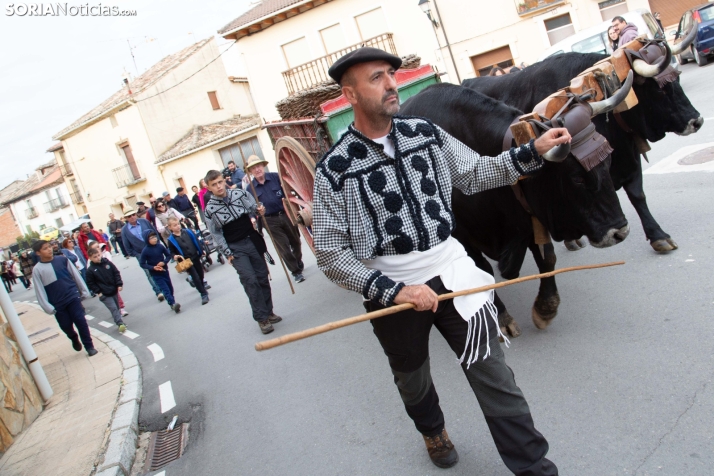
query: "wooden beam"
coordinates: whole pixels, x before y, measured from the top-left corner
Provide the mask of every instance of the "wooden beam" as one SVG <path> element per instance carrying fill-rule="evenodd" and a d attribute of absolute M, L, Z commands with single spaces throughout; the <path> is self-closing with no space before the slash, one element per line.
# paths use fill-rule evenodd
<path fill-rule="evenodd" d="M 249 30 L 249 33 L 254 33 L 261 30 L 262 28 L 261 26 L 256 24 L 257 25 L 251 25 L 248 30 Z"/>

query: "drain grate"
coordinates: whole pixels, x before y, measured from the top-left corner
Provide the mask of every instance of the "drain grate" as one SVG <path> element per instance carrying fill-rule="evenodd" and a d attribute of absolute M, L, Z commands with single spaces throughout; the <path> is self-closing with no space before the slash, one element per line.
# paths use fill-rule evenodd
<path fill-rule="evenodd" d="M 144 471 L 154 471 L 159 469 L 182 456 L 188 441 L 188 423 L 184 423 L 172 430 L 165 430 L 151 433 L 149 443 Z"/>
<path fill-rule="evenodd" d="M 709 162 L 714 160 L 714 147 L 709 147 L 688 155 L 678 160 L 678 165 L 697 165 Z"/>

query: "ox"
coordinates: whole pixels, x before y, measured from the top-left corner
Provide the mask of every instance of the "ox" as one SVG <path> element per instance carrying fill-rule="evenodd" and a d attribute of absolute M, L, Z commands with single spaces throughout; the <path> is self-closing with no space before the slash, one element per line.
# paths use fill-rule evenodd
<path fill-rule="evenodd" d="M 613 149 L 610 173 L 615 190 L 624 187 L 628 197 L 639 216 L 647 238 L 655 251 L 664 252 L 677 249 L 677 244 L 660 226 L 649 211 L 643 187 L 642 167 L 638 145 L 644 142 L 640 138 L 653 142 L 661 140 L 667 132 L 686 135 L 696 132 L 703 124 L 703 119 L 687 98 L 677 79 L 660 87 L 655 79 L 641 74 L 655 75 L 661 70 L 648 71 L 644 67 L 638 75 L 633 87 L 639 101 L 638 105 L 613 120 L 613 115 L 597 117 L 593 119 L 598 132 L 607 138 Z M 569 85 L 571 79 L 608 56 L 599 54 L 566 53 L 546 59 L 528 67 L 517 74 L 498 77 L 484 77 L 465 80 L 462 85 L 522 110 L 531 111 L 536 104 L 554 92 Z M 584 245 L 577 241 L 572 243 L 565 242 L 569 249 L 578 249 Z"/>
<path fill-rule="evenodd" d="M 608 172 L 610 157 L 587 172 L 571 153 L 562 163 L 546 162 L 541 172 L 520 182 L 524 196 L 533 213 L 556 240 L 571 240 L 586 235 L 595 246 L 611 246 L 623 240 L 627 236 L 628 228 Z M 493 274 L 493 269 L 483 255 L 497 261 L 500 273 L 506 280 L 518 277 L 527 249 L 531 249 L 540 272 L 554 270 L 555 256 L 550 243 L 543 247 L 550 252 L 543 252 L 535 242 L 531 216 L 519 202 L 510 187 L 502 187 L 467 196 L 454 189 L 452 202 L 457 224 L 452 235 L 463 244 L 467 252 L 481 269 Z M 470 89 L 446 83 L 430 86 L 404 103 L 401 110 L 403 114 L 428 118 L 471 148 L 484 155 L 495 156 L 501 153 L 504 136 L 511 123 L 524 113 Z M 560 300 L 554 278 L 548 278 L 541 281 L 538 295 L 532 309 L 533 322 L 540 329 L 545 328 L 555 316 Z M 514 338 L 520 334 L 520 329 L 496 295 L 500 328 Z M 623 96 L 614 101 L 609 108 L 614 107 Z"/>

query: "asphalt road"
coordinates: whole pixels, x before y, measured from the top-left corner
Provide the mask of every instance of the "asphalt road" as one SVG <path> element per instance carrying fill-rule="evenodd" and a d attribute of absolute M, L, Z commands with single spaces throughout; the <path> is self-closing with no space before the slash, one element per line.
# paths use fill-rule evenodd
<path fill-rule="evenodd" d="M 538 331 L 530 322 L 530 307 L 538 289 L 535 282 L 507 288 L 500 293 L 524 333 L 506 350 L 507 360 L 528 400 L 538 429 L 550 440 L 550 457 L 565 475 L 710 475 L 714 466 L 714 282 L 710 274 L 714 266 L 712 204 L 714 200 L 714 174 L 699 172 L 645 174 L 645 186 L 650 208 L 662 227 L 678 242 L 680 249 L 668 254 L 656 254 L 645 239 L 636 214 L 622 191 L 620 197 L 632 230 L 626 242 L 604 251 L 590 247 L 571 253 L 557 243 L 558 267 L 625 259 L 626 266 L 559 276 L 558 285 L 562 302 L 558 317 L 546 331 Z M 252 346 L 264 338 L 253 320 L 237 276 L 229 265 L 214 265 L 206 277 L 212 286 L 210 304 L 201 307 L 198 294 L 174 274 L 174 283 L 183 311 L 175 316 L 164 303 L 157 303 L 135 261 L 118 258 L 125 285 L 129 329 L 140 336 L 120 338 L 137 354 L 144 373 L 144 396 L 139 419 L 144 430 L 162 429 L 175 414 L 192 425 L 186 454 L 165 468 L 165 475 L 413 475 L 442 473 L 429 462 L 421 437 L 405 414 L 386 361 L 368 322 L 258 354 Z M 476 401 L 454 357 L 437 331 L 432 334 L 431 367 L 446 417 L 447 428 L 459 452 L 461 461 L 448 474 L 506 475 Z M 279 267 L 272 267 L 275 311 L 285 318 L 271 338 L 363 312 L 360 296 L 333 286 L 319 271 L 306 246 L 306 282 L 299 284 L 293 297 Z M 653 166 L 685 147 L 714 142 L 714 102 L 709 86 L 714 66 L 703 67 L 684 65 L 681 84 L 706 121 L 700 133 L 687 137 L 667 136 L 649 155 Z M 93 327 L 111 318 L 97 300 L 88 301 Z M 158 386 L 170 382 L 176 406 L 163 412 Z M 156 362 L 149 345 L 158 343 L 166 357 Z M 538 272 L 531 259 L 527 259 L 521 275 Z M 28 300 L 30 293 L 14 292 L 13 300 Z"/>

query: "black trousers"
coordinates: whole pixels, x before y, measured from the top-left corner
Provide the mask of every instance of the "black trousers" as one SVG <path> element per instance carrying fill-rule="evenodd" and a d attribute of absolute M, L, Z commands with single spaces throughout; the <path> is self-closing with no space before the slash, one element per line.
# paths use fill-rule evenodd
<path fill-rule="evenodd" d="M 414 422 L 417 430 L 426 436 L 434 436 L 444 430 L 444 416 L 439 404 L 439 398 L 431 378 L 429 362 L 429 336 L 432 326 L 436 326 L 458 358 L 465 350 L 468 325 L 455 309 L 452 300 L 441 301 L 436 313 L 429 311 L 419 312 L 411 310 L 377 319 L 371 321 L 374 332 L 387 355 L 394 378 L 407 413 Z M 503 352 L 498 341 L 495 323 L 491 322 L 489 330 L 491 354 L 487 359 L 483 360 L 486 342 L 486 333 L 482 332 L 479 354 L 482 358 L 468 367 L 462 363 L 462 369 L 479 403 L 496 446 L 505 465 L 515 474 L 521 476 L 558 475 L 556 466 L 545 457 L 549 448 L 546 440 L 535 428 L 527 402 L 515 381 L 513 372 L 506 364 Z M 436 277 L 426 283 L 438 294 L 449 292 L 444 286 L 440 278 Z M 369 301 L 364 303 L 368 311 L 383 309 L 383 305 Z"/>
<path fill-rule="evenodd" d="M 302 256 L 300 236 L 298 228 L 291 223 L 287 215 L 283 214 L 278 216 L 265 217 L 267 223 L 273 236 L 275 245 L 286 266 L 293 275 L 299 274 L 301 271 L 299 264 L 302 260 Z"/>
<path fill-rule="evenodd" d="M 237 272 L 251 306 L 254 320 L 262 321 L 268 318 L 273 312 L 272 294 L 269 279 L 267 265 L 264 258 L 257 250 L 251 239 L 248 237 L 236 242 L 228 243 L 234 258 L 231 264 Z"/>
<path fill-rule="evenodd" d="M 85 316 L 85 310 L 82 305 L 79 297 L 77 297 L 61 307 L 55 306 L 55 317 L 61 329 L 71 341 L 77 338 L 77 333 L 74 328 L 75 326 L 79 333 L 79 337 L 86 351 L 87 350 L 94 348 L 90 332 Z"/>
<path fill-rule="evenodd" d="M 198 256 L 190 257 L 193 264 L 186 272 L 190 275 L 195 287 L 201 296 L 208 295 L 207 291 L 205 288 L 203 283 L 204 279 L 204 270 L 199 257 Z"/>
<path fill-rule="evenodd" d="M 127 257 L 127 253 L 120 235 L 118 236 L 113 236 L 109 239 L 114 248 L 116 254 L 117 252 L 118 254 L 117 245 L 118 245 L 121 250 L 124 257 Z"/>

